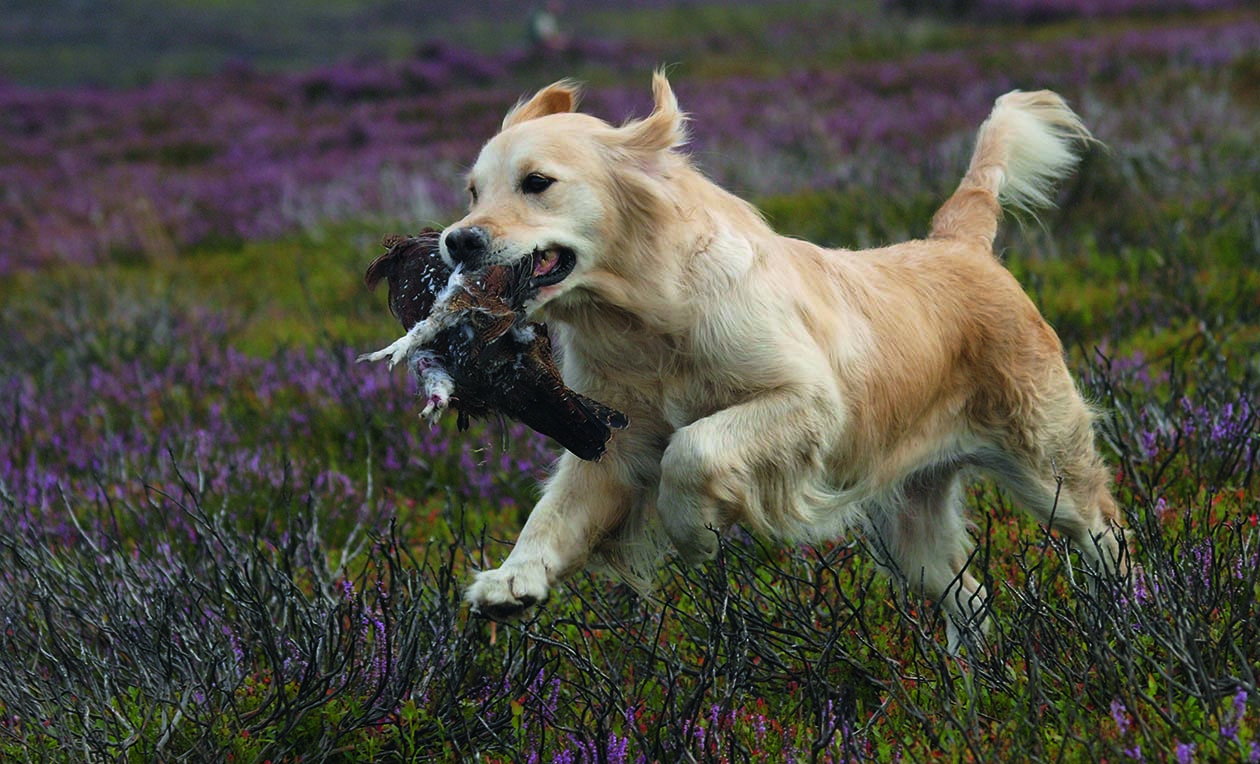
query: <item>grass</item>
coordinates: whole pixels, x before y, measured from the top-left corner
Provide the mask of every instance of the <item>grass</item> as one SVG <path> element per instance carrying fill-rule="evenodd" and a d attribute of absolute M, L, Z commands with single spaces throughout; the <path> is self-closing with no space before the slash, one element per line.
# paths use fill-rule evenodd
<path fill-rule="evenodd" d="M 498 563 L 528 513 L 555 449 L 518 425 L 487 422 L 466 433 L 420 426 L 413 389 L 403 378 L 352 360 L 396 334 L 379 295 L 367 295 L 360 277 L 382 234 L 405 226 L 389 213 L 299 218 L 287 232 L 267 238 L 147 239 L 104 258 L 47 257 L 0 277 L 0 759 L 16 761 L 433 761 L 554 762 L 707 761 L 1260 761 L 1256 700 L 1260 637 L 1260 302 L 1260 172 L 1256 172 L 1256 55 L 1243 51 L 1204 61 L 1168 37 L 1254 23 L 1254 12 L 997 27 L 928 19 L 880 57 L 889 22 L 873 4 L 850 11 L 874 31 L 842 14 L 814 27 L 780 6 L 760 39 L 754 9 L 714 10 L 710 45 L 685 62 L 701 134 L 698 155 L 716 177 L 749 187 L 780 230 L 847 247 L 918 236 L 960 171 L 971 112 L 929 108 L 940 91 L 919 81 L 945 63 L 985 82 L 976 104 L 1039 68 L 1047 86 L 1064 87 L 1111 150 L 1092 154 L 1043 226 L 1003 226 L 1002 256 L 1063 337 L 1082 388 L 1102 411 L 1100 429 L 1141 573 L 1122 585 L 1091 581 L 1059 538 L 1040 529 L 988 483 L 970 490 L 978 571 L 993 594 L 994 634 L 989 649 L 947 655 L 938 611 L 877 571 L 860 537 L 811 547 L 729 533 L 715 561 L 695 569 L 668 564 L 649 599 L 597 574 L 578 574 L 528 623 L 497 624 L 469 617 L 459 597 L 473 570 Z M 520 83 L 452 84 L 445 95 L 463 115 L 511 104 Z M 618 58 L 599 65 L 591 102 L 606 106 L 647 80 Z M 636 47 L 667 50 L 677 18 L 655 39 L 634 30 L 678 12 L 636 12 L 625 29 Z M 345 90 L 323 120 L 412 98 Z M 857 131 L 883 118 L 937 150 L 878 148 L 903 133 Z M 798 121 L 815 110 L 852 144 L 814 142 Z M 838 61 L 823 39 L 846 23 L 863 60 Z M 116 161 L 140 164 L 172 145 L 137 137 Z M 59 144 L 59 152 L 95 153 L 105 145 L 88 135 Z M 284 100 L 288 80 L 253 80 L 262 97 Z M 767 165 L 751 169 L 741 145 L 757 145 Z M 799 92 L 799 101 L 764 102 L 761 94 Z M 793 62 L 774 28 L 799 41 Z M 730 116 L 721 104 L 762 104 Z M 1146 35 L 1115 55 L 1127 33 Z"/>

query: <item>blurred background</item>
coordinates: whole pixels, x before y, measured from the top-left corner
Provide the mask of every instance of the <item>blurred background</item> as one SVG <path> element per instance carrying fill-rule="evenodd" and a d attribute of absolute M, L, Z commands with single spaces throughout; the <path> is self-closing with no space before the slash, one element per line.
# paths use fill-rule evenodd
<path fill-rule="evenodd" d="M 271 72 L 317 67 L 343 61 L 395 61 L 413 56 L 433 43 L 476 53 L 499 53 L 524 46 L 635 42 L 667 63 L 682 61 L 713 37 L 728 37 L 739 18 L 748 37 L 759 37 L 759 27 L 789 17 L 896 15 L 903 25 L 913 21 L 908 14 L 982 23 L 1046 24 L 1064 20 L 1163 15 L 1247 7 L 1247 0 L 858 0 L 854 3 L 770 0 L 536 0 L 522 4 L 505 0 L 276 0 L 268 3 L 246 0 L 7 0 L 0 12 L 0 73 L 11 82 L 46 87 L 87 85 L 122 87 L 181 77 L 201 76 L 240 66 Z M 722 43 L 737 48 L 738 39 Z"/>
<path fill-rule="evenodd" d="M 952 180 L 972 132 L 997 95 L 1013 87 L 1054 88 L 1070 98 L 1107 142 L 1120 146 L 1133 137 L 1164 161 L 1197 164 L 1198 130 L 1237 131 L 1258 76 L 1255 4 L 1232 0 L 859 0 L 855 2 L 455 2 L 384 0 L 174 1 L 8 0 L 0 11 L 0 273 L 47 264 L 143 261 L 206 248 L 217 250 L 353 221 L 392 226 L 441 223 L 462 205 L 461 174 L 508 105 L 522 95 L 559 77 L 576 77 L 589 84 L 588 110 L 615 122 L 646 111 L 649 71 L 667 64 L 696 128 L 692 150 L 705 170 L 738 192 L 761 200 L 806 191 L 939 191 Z M 863 245 L 868 221 L 848 220 L 840 230 L 813 230 L 834 244 Z M 1133 108 L 1174 112 L 1151 124 Z"/>
<path fill-rule="evenodd" d="M 126 0 L 119 2 L 96 0 L 10 0 L 0 13 L 0 67 L 11 80 L 33 85 L 56 86 L 91 84 L 122 86 L 145 84 L 154 80 L 212 74 L 224 67 L 243 64 L 265 71 L 290 70 L 326 65 L 347 59 L 399 60 L 439 41 L 470 52 L 489 53 L 520 47 L 546 35 L 549 23 L 559 32 L 606 33 L 616 26 L 608 11 L 643 9 L 694 12 L 704 2 L 615 2 L 611 0 L 512 2 L 505 0 L 279 0 L 265 3 L 248 0 Z M 738 0 L 720 5 L 759 5 Z"/>
<path fill-rule="evenodd" d="M 499 53 L 532 44 L 562 46 L 565 37 L 579 46 L 592 40 L 637 44 L 667 63 L 684 60 L 711 36 L 729 37 L 731 23 L 740 18 L 749 37 L 786 16 L 815 17 L 905 12 L 961 21 L 1043 24 L 1068 19 L 1162 14 L 1245 7 L 1245 0 L 859 0 L 855 2 L 760 0 L 536 0 L 532 3 L 497 0 L 213 0 L 8 0 L 0 11 L 0 71 L 9 81 L 34 86 L 136 86 L 162 79 L 210 75 L 227 67 L 244 66 L 261 71 L 292 71 L 350 60 L 406 60 L 436 43 L 475 53 Z M 740 40 L 725 39 L 724 46 L 737 47 Z"/>

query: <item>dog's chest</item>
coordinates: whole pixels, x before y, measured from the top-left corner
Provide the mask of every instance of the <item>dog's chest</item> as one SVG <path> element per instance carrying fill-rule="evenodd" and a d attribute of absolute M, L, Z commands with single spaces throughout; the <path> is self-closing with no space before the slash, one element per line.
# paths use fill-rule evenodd
<path fill-rule="evenodd" d="M 708 385 L 697 385 L 693 384 L 676 384 L 667 386 L 663 391 L 661 411 L 665 420 L 673 430 L 680 429 L 716 412 L 726 406 L 718 402 L 714 395 L 704 395 L 703 390 Z"/>
<path fill-rule="evenodd" d="M 747 397 L 747 382 L 731 367 L 713 363 L 711 359 L 697 356 L 688 352 L 679 352 L 672 355 L 667 363 L 661 364 L 657 382 L 659 393 L 659 408 L 664 419 L 675 431 L 737 403 Z"/>
<path fill-rule="evenodd" d="M 728 405 L 729 393 L 713 383 L 713 373 L 702 370 L 681 343 L 668 337 L 623 335 L 617 336 L 601 335 L 594 341 L 569 337 L 562 366 L 566 379 L 590 392 L 627 405 L 632 401 L 638 404 L 631 407 L 638 411 L 651 410 L 673 429 L 683 427 Z"/>
<path fill-rule="evenodd" d="M 674 431 L 745 399 L 757 385 L 757 377 L 764 376 L 764 358 L 752 363 L 751 358 L 764 353 L 749 351 L 756 343 L 738 343 L 725 331 L 707 330 L 703 321 L 678 333 L 651 326 L 647 320 L 614 312 L 580 316 L 578 321 L 560 323 L 562 369 L 567 382 L 582 391 L 615 405 L 627 406 L 643 415 L 650 410 Z"/>

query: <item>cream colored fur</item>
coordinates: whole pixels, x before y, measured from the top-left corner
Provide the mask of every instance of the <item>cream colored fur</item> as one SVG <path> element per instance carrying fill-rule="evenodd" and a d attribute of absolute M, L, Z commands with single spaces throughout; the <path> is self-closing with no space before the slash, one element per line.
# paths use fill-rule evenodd
<path fill-rule="evenodd" d="M 775 234 L 753 207 L 706 179 L 679 150 L 686 140 L 686 120 L 664 75 L 655 75 L 652 115 L 617 127 L 575 111 L 577 90 L 569 81 L 552 85 L 511 111 L 468 175 L 474 198 L 467 216 L 447 229 L 482 225 L 492 237 L 485 262 L 507 263 L 559 246 L 577 254 L 573 274 L 540 292 L 529 311 L 554 328 L 568 385 L 629 414 L 631 427 L 615 436 L 602 462 L 585 462 L 565 453 L 503 566 L 479 573 L 466 594 L 475 609 L 495 616 L 513 615 L 546 598 L 555 583 L 591 562 L 603 562 L 642 584 L 669 544 L 689 563 L 714 555 L 720 531 L 737 522 L 767 536 L 826 539 L 854 528 L 867 533 L 881 560 L 945 606 L 952 644 L 983 620 L 985 592 L 964 567 L 970 546 L 960 500 L 960 472 L 972 467 L 997 477 L 1032 514 L 1072 537 L 1092 565 L 1112 573 L 1124 567 L 1108 473 L 1095 451 L 1091 411 L 1073 386 L 1058 338 L 991 250 L 1002 205 L 1031 210 L 1050 204 L 1052 186 L 1074 168 L 1077 148 L 1090 134 L 1061 98 L 1049 91 L 1005 94 L 979 131 L 975 153 L 958 191 L 937 211 L 929 238 L 866 251 L 831 250 Z M 523 193 L 521 180 L 534 171 L 556 181 L 542 193 Z"/>

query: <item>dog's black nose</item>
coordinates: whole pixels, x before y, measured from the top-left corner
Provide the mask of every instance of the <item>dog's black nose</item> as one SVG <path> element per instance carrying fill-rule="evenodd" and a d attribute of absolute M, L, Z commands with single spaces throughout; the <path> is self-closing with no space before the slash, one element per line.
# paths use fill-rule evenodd
<path fill-rule="evenodd" d="M 487 252 L 490 240 L 489 232 L 485 228 L 478 226 L 469 226 L 458 228 L 450 229 L 445 232 L 442 240 L 444 248 L 453 263 L 470 267 L 475 267 L 482 261 Z"/>

